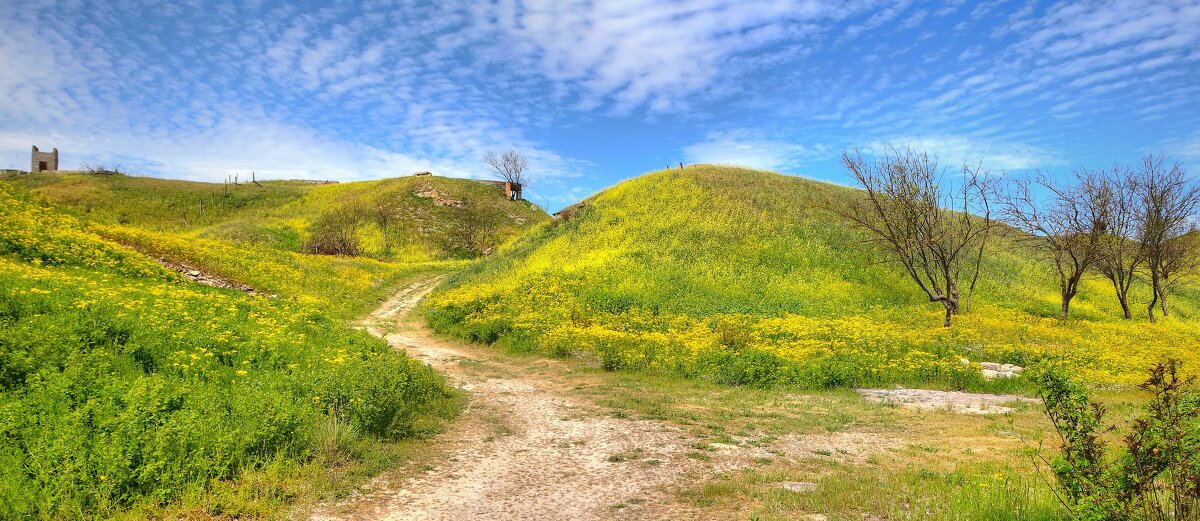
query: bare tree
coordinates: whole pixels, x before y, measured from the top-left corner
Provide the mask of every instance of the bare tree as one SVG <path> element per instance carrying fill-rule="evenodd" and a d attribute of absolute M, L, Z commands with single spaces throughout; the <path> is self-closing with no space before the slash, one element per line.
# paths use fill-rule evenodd
<path fill-rule="evenodd" d="M 1004 217 L 1009 224 L 1024 233 L 1024 239 L 1052 260 L 1059 278 L 1061 305 L 1061 318 L 1067 318 L 1071 301 L 1078 293 L 1080 281 L 1101 256 L 1106 234 L 1104 209 L 1107 205 L 1102 181 L 1094 171 L 1078 170 L 1074 174 L 1074 184 L 1059 184 L 1043 173 L 1039 173 L 1035 180 L 1017 179 L 1012 184 L 1013 190 L 1004 197 Z M 1045 192 L 1046 197 L 1040 199 L 1035 193 L 1035 187 Z"/>
<path fill-rule="evenodd" d="M 122 165 L 118 163 L 111 166 L 107 166 L 102 164 L 96 165 L 85 164 L 82 165 L 83 170 L 89 174 L 96 175 L 120 175 L 124 172 L 121 171 Z"/>
<path fill-rule="evenodd" d="M 1108 170 L 1097 174 L 1098 181 L 1088 191 L 1103 217 L 1105 234 L 1102 238 L 1101 250 L 1095 264 L 1096 270 L 1112 282 L 1125 319 L 1132 319 L 1128 296 L 1129 291 L 1139 269 L 1145 261 L 1145 251 L 1140 223 L 1144 214 L 1137 179 L 1129 169 L 1115 166 Z"/>
<path fill-rule="evenodd" d="M 459 249 L 473 256 L 477 257 L 489 254 L 494 247 L 496 242 L 497 226 L 493 219 L 479 212 L 465 212 L 454 223 L 446 245 L 447 250 Z"/>
<path fill-rule="evenodd" d="M 1189 264 L 1196 253 L 1191 245 L 1195 243 L 1186 239 L 1193 226 L 1200 203 L 1200 187 L 1187 177 L 1181 165 L 1177 163 L 1167 166 L 1167 158 L 1162 155 L 1145 155 L 1142 160 L 1138 174 L 1143 210 L 1141 226 L 1146 259 L 1146 270 L 1150 276 L 1152 299 L 1148 306 L 1148 315 L 1151 322 L 1155 321 L 1155 306 L 1164 301 L 1171 278 L 1182 268 Z"/>
<path fill-rule="evenodd" d="M 516 183 L 521 183 L 526 181 L 525 176 L 525 171 L 528 166 L 528 162 L 524 157 L 514 150 L 509 151 L 499 155 L 493 152 L 488 152 L 484 154 L 484 160 L 492 170 L 494 175 L 503 180 Z"/>
<path fill-rule="evenodd" d="M 493 175 L 511 184 L 519 200 L 522 189 L 527 182 L 527 176 L 525 172 L 528 166 L 528 160 L 513 149 L 500 155 L 490 152 L 484 154 L 484 161 L 492 171 Z"/>
<path fill-rule="evenodd" d="M 1159 306 L 1163 316 L 1168 316 L 1167 296 L 1172 293 L 1181 280 L 1194 275 L 1200 270 L 1200 233 L 1195 226 L 1191 226 L 1183 233 L 1168 240 L 1165 246 L 1160 269 L 1160 290 L 1158 294 Z"/>
<path fill-rule="evenodd" d="M 960 311 L 960 282 L 965 268 L 969 274 L 968 303 L 978 277 L 986 239 L 992 226 L 987 173 L 964 166 L 961 184 L 944 183 L 944 170 L 924 152 L 890 149 L 881 160 L 866 162 L 858 151 L 843 154 L 842 162 L 864 192 L 863 198 L 835 210 L 850 222 L 869 233 L 871 241 L 882 247 L 927 296 L 930 302 L 940 302 L 945 311 L 944 326 L 949 327 L 953 315 Z"/>
<path fill-rule="evenodd" d="M 380 195 L 373 199 L 366 209 L 369 216 L 379 228 L 382 234 L 384 255 L 390 254 L 390 248 L 389 231 L 394 221 L 399 217 L 394 195 L 385 193 Z"/>

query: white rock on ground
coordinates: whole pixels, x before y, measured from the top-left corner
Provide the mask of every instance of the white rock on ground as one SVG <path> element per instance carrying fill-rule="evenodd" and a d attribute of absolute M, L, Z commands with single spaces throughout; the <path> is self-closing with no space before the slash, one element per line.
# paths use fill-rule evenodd
<path fill-rule="evenodd" d="M 988 379 L 1004 378 L 1004 379 L 1017 377 L 1023 374 L 1024 368 L 1011 364 L 1003 364 L 992 362 L 980 362 L 981 374 Z"/>
<path fill-rule="evenodd" d="M 858 393 L 871 402 L 895 404 L 904 407 L 925 410 L 947 410 L 958 413 L 977 414 L 1000 414 L 1013 411 L 1010 404 L 1023 402 L 1038 403 L 1035 399 L 1011 394 L 1001 395 L 900 388 L 896 389 L 857 389 Z"/>
<path fill-rule="evenodd" d="M 782 485 L 782 488 L 791 492 L 802 493 L 812 492 L 816 490 L 818 484 L 810 482 L 787 482 Z"/>

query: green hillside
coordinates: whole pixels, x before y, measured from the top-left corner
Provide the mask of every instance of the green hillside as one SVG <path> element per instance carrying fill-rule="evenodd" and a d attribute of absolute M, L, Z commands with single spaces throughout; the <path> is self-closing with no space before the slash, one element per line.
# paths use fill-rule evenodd
<path fill-rule="evenodd" d="M 569 220 L 540 227 L 502 252 L 456 275 L 429 301 L 431 325 L 468 338 L 557 354 L 577 353 L 599 357 L 605 366 L 710 378 L 730 383 L 794 383 L 813 386 L 940 382 L 952 386 L 985 385 L 961 360 L 1027 363 L 1038 356 L 1059 359 L 1096 384 L 1128 384 L 1138 381 L 1147 362 L 1171 355 L 1200 364 L 1193 347 L 1200 338 L 1200 290 L 1184 287 L 1172 298 L 1172 319 L 1156 325 L 1119 319 L 1119 308 L 1107 279 L 1089 277 L 1072 307 L 1071 322 L 1057 321 L 1057 281 L 1048 262 L 1039 260 L 1012 237 L 997 238 L 987 259 L 972 310 L 948 329 L 940 327 L 940 306 L 926 302 L 923 295 L 827 208 L 858 196 L 852 189 L 799 178 L 730 167 L 693 166 L 683 170 L 656 172 L 619 184 L 589 199 Z M 1133 300 L 1147 301 L 1148 288 L 1138 287 Z"/>
<path fill-rule="evenodd" d="M 361 245 L 360 255 L 383 260 L 407 262 L 470 258 L 512 238 L 534 225 L 550 219 L 542 210 L 525 201 L 507 201 L 499 187 L 468 180 L 433 176 L 396 178 L 362 182 L 323 184 L 301 181 L 263 181 L 237 184 L 205 183 L 119 175 L 102 176 L 79 173 L 50 173 L 6 177 L 7 181 L 28 190 L 51 203 L 72 209 L 97 223 L 128 226 L 155 232 L 168 232 L 185 236 L 257 244 L 288 251 L 302 252 L 314 231 L 314 225 L 348 215 L 354 218 L 354 233 Z M 377 217 L 380 213 L 387 215 L 386 237 Z"/>
<path fill-rule="evenodd" d="M 453 408 L 440 375 L 345 322 L 373 307 L 415 274 L 446 269 L 445 263 L 397 264 L 370 259 L 318 256 L 92 221 L 86 212 L 65 213 L 12 183 L 0 183 L 0 429 L 6 441 L 0 449 L 0 519 L 106 517 L 131 510 L 146 518 L 220 517 L 270 517 L 300 498 L 311 500 L 403 455 L 403 448 L 393 441 L 430 434 Z M 198 284 L 127 245 L 132 244 L 267 290 L 257 295 Z"/>

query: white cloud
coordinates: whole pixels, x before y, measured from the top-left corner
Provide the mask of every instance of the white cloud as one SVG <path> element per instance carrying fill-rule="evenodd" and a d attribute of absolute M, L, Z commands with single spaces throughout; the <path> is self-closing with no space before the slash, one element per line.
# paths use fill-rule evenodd
<path fill-rule="evenodd" d="M 1189 163 L 1193 165 L 1192 175 L 1200 174 L 1200 133 L 1189 138 L 1176 140 L 1167 144 L 1165 148 L 1171 155 Z"/>
<path fill-rule="evenodd" d="M 510 0 L 501 2 L 482 19 L 488 28 L 494 23 L 510 38 L 509 56 L 520 53 L 547 78 L 579 90 L 582 106 L 593 107 L 611 101 L 619 114 L 642 106 L 654 111 L 676 111 L 686 107 L 689 98 L 745 72 L 738 56 L 752 52 L 759 61 L 767 54 L 789 51 L 772 48 L 772 44 L 804 38 L 813 27 L 804 22 L 834 20 L 862 12 L 865 4 L 812 0 L 771 0 L 750 6 L 736 0 L 690 0 L 666 3 L 649 0 L 613 2 Z"/>
<path fill-rule="evenodd" d="M 882 155 L 893 147 L 899 149 L 910 148 L 917 151 L 923 151 L 937 157 L 942 165 L 952 168 L 966 164 L 976 165 L 981 163 L 985 168 L 996 170 L 1020 170 L 1040 168 L 1057 164 L 1061 162 L 1054 154 L 1037 146 L 1020 143 L 996 142 L 961 136 L 897 136 L 889 139 L 874 141 L 862 149 L 864 153 L 872 155 Z"/>
<path fill-rule="evenodd" d="M 270 16 L 249 16 L 236 5 L 175 6 L 179 12 L 164 21 L 202 17 L 211 27 L 192 20 L 179 29 L 211 31 L 202 38 L 178 37 L 190 43 L 181 50 L 167 50 L 153 34 L 144 34 L 148 48 L 122 48 L 123 40 L 100 37 L 112 28 L 129 26 L 128 12 L 108 4 L 80 10 L 62 9 L 60 27 L 75 27 L 63 33 L 35 22 L 54 6 L 31 2 L 20 9 L 0 6 L 0 99 L 0 158 L 21 168 L 26 163 L 30 143 L 60 148 L 66 165 L 121 162 L 144 174 L 217 181 L 232 173 L 255 171 L 259 176 L 345 180 L 404 175 L 420 169 L 458 177 L 485 177 L 480 156 L 484 150 L 515 148 L 530 157 L 534 180 L 577 176 L 586 163 L 551 152 L 525 136 L 521 126 L 532 121 L 518 104 L 500 104 L 506 93 L 481 90 L 477 83 L 454 76 L 476 71 L 416 66 L 414 59 L 431 59 L 425 37 L 445 30 L 450 18 L 431 13 L 427 23 L 403 30 L 378 30 L 392 22 L 369 12 L 345 13 L 332 8 L 304 14 L 277 12 Z M 404 10 L 383 10 L 404 16 Z M 237 38 L 220 36 L 231 30 Z"/>
<path fill-rule="evenodd" d="M 479 155 L 485 150 L 515 147 L 529 156 L 540 186 L 568 197 L 592 165 L 550 149 L 556 133 L 624 130 L 646 119 L 670 123 L 684 135 L 711 128 L 803 129 L 803 134 L 723 130 L 679 151 L 690 161 L 734 163 L 779 170 L 828 160 L 832 153 L 810 141 L 814 135 L 838 151 L 843 144 L 909 141 L 937 152 L 947 161 L 984 157 L 995 169 L 1054 163 L 1054 151 L 1088 147 L 1088 140 L 1114 126 L 1096 113 L 1119 113 L 1121 122 L 1157 121 L 1146 141 L 1195 134 L 1196 67 L 1200 59 L 1200 5 L 1190 0 L 1085 0 L 1081 2 L 947 2 L 940 6 L 904 1 L 767 0 L 750 4 L 736 0 L 622 1 L 491 0 L 487 2 L 361 3 L 300 7 L 214 1 L 170 4 L 153 17 L 135 19 L 131 2 L 25 0 L 0 5 L 0 159 L 24 166 L 30 143 L 61 148 L 65 158 L 118 159 L 153 173 L 219 180 L 229 170 L 295 177 L 354 179 L 429 169 L 450 175 L 483 176 Z M 952 33 L 944 16 L 969 14 L 960 32 Z M 33 28 L 51 10 L 59 24 Z M 577 147 L 599 158 L 604 153 L 588 142 Z M 917 41 L 939 30 L 948 37 Z M 837 46 L 852 36 L 852 50 Z"/>
<path fill-rule="evenodd" d="M 819 145 L 811 147 L 767 138 L 756 132 L 742 130 L 709 133 L 704 140 L 687 146 L 681 150 L 688 163 L 726 164 L 778 171 L 787 171 L 803 164 L 814 157 L 826 153 L 825 147 Z"/>

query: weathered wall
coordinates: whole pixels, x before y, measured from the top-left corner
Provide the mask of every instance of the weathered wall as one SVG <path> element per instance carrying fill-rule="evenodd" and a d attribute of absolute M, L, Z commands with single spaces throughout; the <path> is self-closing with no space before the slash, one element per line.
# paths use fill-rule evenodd
<path fill-rule="evenodd" d="M 32 147 L 31 167 L 30 172 L 51 171 L 57 171 L 59 168 L 59 153 L 56 147 L 50 152 L 40 152 L 36 145 Z M 40 162 L 46 162 L 46 169 L 40 168 Z"/>

